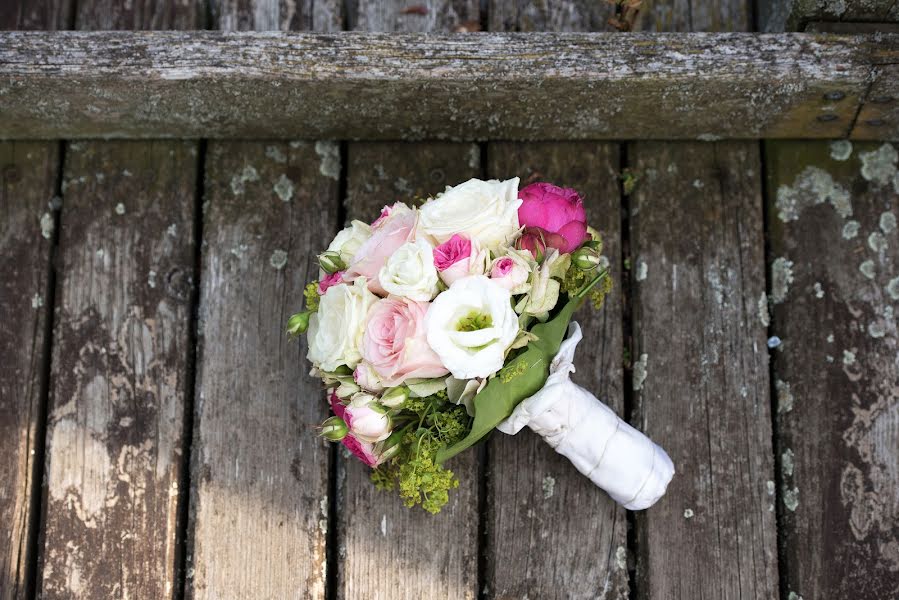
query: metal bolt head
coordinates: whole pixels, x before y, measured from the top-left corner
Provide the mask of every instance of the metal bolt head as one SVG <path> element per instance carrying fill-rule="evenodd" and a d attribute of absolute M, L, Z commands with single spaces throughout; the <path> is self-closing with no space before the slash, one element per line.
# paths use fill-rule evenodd
<path fill-rule="evenodd" d="M 875 127 L 879 127 L 885 125 L 885 121 L 882 119 L 877 118 L 873 119 L 869 119 L 865 121 L 865 124 L 869 126 Z"/>
<path fill-rule="evenodd" d="M 871 99 L 870 102 L 878 104 L 886 104 L 891 102 L 894 100 L 892 97 L 884 95 L 885 96 L 878 96 Z"/>
<path fill-rule="evenodd" d="M 830 101 L 838 101 L 843 100 L 846 96 L 845 92 L 839 91 L 831 91 L 824 94 L 824 99 Z"/>
<path fill-rule="evenodd" d="M 838 116 L 832 113 L 827 113 L 816 116 L 816 119 L 820 122 L 830 122 L 838 120 Z"/>

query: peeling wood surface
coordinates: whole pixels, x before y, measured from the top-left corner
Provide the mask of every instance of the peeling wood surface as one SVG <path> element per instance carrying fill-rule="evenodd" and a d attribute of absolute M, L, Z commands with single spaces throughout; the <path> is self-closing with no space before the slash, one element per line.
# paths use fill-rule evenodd
<path fill-rule="evenodd" d="M 195 170 L 182 167 L 196 162 L 190 143 L 81 142 L 69 144 L 64 175 L 65 200 L 60 237 L 60 261 L 53 357 L 51 402 L 47 426 L 46 515 L 42 536 L 40 593 L 45 597 L 95 598 L 102 597 L 171 597 L 175 580 L 176 529 L 183 446 L 183 419 L 189 353 L 189 323 L 194 247 L 191 232 Z"/>
<path fill-rule="evenodd" d="M 627 552 L 625 511 L 528 429 L 512 437 L 496 432 L 489 442 L 488 458 L 487 571 L 490 598 L 585 598 L 626 599 L 628 595 Z M 576 316 L 588 341 L 579 346 L 574 380 L 594 393 L 621 415 L 623 410 L 623 371 L 620 226 L 621 220 L 618 177 L 618 145 L 587 142 L 563 142 L 534 144 L 490 143 L 488 175 L 493 178 L 522 177 L 522 187 L 528 179 L 577 188 L 584 199 L 590 224 L 600 230 L 604 239 L 604 254 L 609 260 L 615 287 L 600 312 L 585 307 Z"/>
<path fill-rule="evenodd" d="M 830 36 L 812 35 L 682 34 L 666 36 L 569 33 L 423 35 L 419 34 L 325 34 L 173 32 L 122 33 L 9 33 L 0 33 L 0 91 L 6 108 L 0 116 L 0 137 L 177 137 L 190 136 L 337 139 L 476 139 L 591 138 L 840 137 L 848 133 L 867 85 L 872 65 L 894 62 L 899 58 L 899 36 Z M 534 111 L 551 99 L 554 111 Z"/>
<path fill-rule="evenodd" d="M 31 593 L 28 589 L 34 549 L 30 545 L 40 501 L 32 496 L 41 475 L 38 451 L 42 441 L 36 437 L 43 432 L 43 403 L 46 393 L 45 362 L 48 356 L 47 322 L 52 306 L 49 286 L 51 249 L 55 219 L 49 205 L 58 175 L 58 144 L 13 142 L 0 144 L 0 457 L 0 541 L 0 600 L 24 600 Z"/>
<path fill-rule="evenodd" d="M 378 491 L 369 481 L 369 470 L 356 460 L 343 455 L 338 482 L 340 486 L 338 536 L 338 597 L 350 600 L 358 598 L 390 598 L 414 600 L 425 598 L 473 599 L 477 597 L 478 549 L 478 486 L 479 474 L 476 450 L 460 455 L 446 465 L 460 480 L 459 488 L 450 491 L 450 503 L 437 515 L 430 515 L 418 507 L 407 509 L 396 494 Z M 480 176 L 480 154 L 475 144 L 434 143 L 409 145 L 360 143 L 349 145 L 347 195 L 347 218 L 372 222 L 385 204 L 427 197 L 472 177 Z"/>
<path fill-rule="evenodd" d="M 806 598 L 853 598 L 861 600 L 899 597 L 899 435 L 899 336 L 895 311 L 899 309 L 899 233 L 894 226 L 899 213 L 899 182 L 896 147 L 882 144 L 855 144 L 850 153 L 845 145 L 781 142 L 768 144 L 769 227 L 771 232 L 772 280 L 780 284 L 784 302 L 774 306 L 772 329 L 784 342 L 774 354 L 777 400 L 780 506 L 787 589 Z"/>
<path fill-rule="evenodd" d="M 651 509 L 638 515 L 637 543 L 641 549 L 637 566 L 637 588 L 642 598 L 736 597 L 766 599 L 778 596 L 778 585 L 773 482 L 774 476 L 765 324 L 759 317 L 759 302 L 765 290 L 759 147 L 740 143 L 636 143 L 628 149 L 630 168 L 641 177 L 631 198 L 630 232 L 633 281 L 635 425 L 668 451 L 677 469 L 666 496 Z"/>
<path fill-rule="evenodd" d="M 308 598 L 323 598 L 325 586 L 325 547 L 327 532 L 328 448 L 311 429 L 325 418 L 326 406 L 318 381 L 308 376 L 305 342 L 290 341 L 283 330 L 288 316 L 301 308 L 304 283 L 316 277 L 315 250 L 325 247 L 337 225 L 337 181 L 322 170 L 322 160 L 312 143 L 274 143 L 210 144 L 207 155 L 199 334 L 200 344 L 192 464 L 191 522 L 187 598 L 288 598 L 303 590 Z"/>

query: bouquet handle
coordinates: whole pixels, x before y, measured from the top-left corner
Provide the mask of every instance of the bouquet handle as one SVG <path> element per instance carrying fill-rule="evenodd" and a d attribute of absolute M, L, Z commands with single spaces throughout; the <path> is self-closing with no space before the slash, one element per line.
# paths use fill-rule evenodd
<path fill-rule="evenodd" d="M 673 463 L 665 451 L 646 436 L 625 422 L 587 390 L 570 381 L 569 376 L 575 369 L 573 364 L 574 352 L 583 335 L 577 322 L 571 322 L 567 339 L 563 342 L 550 367 L 550 374 L 544 386 L 537 393 L 521 402 L 507 419 L 496 427 L 505 434 L 515 434 L 527 425 L 558 452 L 570 460 L 578 470 L 625 508 L 631 510 L 642 510 L 650 507 L 663 496 L 674 473 Z"/>

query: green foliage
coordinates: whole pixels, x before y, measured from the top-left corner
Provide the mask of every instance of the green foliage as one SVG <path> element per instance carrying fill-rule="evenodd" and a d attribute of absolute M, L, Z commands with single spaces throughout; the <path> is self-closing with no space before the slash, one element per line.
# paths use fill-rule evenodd
<path fill-rule="evenodd" d="M 622 188 L 623 192 L 626 196 L 631 194 L 635 189 L 637 184 L 640 179 L 640 175 L 629 169 L 625 168 L 620 175 L 620 179 L 622 183 Z"/>
<path fill-rule="evenodd" d="M 462 406 L 449 405 L 445 391 L 423 398 L 409 398 L 401 414 L 394 418 L 395 422 L 405 422 L 398 452 L 389 461 L 372 471 L 371 478 L 376 487 L 383 490 L 397 490 L 407 508 L 418 505 L 436 515 L 449 500 L 449 490 L 456 488 L 459 484 L 452 471 L 445 468 L 436 461 L 436 454 L 443 448 L 464 438 L 470 428 L 470 419 Z"/>
<path fill-rule="evenodd" d="M 314 312 L 318 310 L 320 298 L 318 291 L 319 281 L 314 281 L 307 284 L 304 289 L 305 305 L 308 311 Z"/>

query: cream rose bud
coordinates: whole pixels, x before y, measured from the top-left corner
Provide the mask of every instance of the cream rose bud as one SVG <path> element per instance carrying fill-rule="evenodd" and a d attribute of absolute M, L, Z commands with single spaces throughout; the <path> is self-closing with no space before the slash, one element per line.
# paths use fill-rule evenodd
<path fill-rule="evenodd" d="M 511 305 L 509 291 L 482 275 L 460 279 L 433 301 L 425 319 L 428 343 L 454 377 L 458 379 L 486 378 L 502 368 L 507 350 L 515 340 L 519 331 L 518 317 Z"/>
<path fill-rule="evenodd" d="M 344 418 L 350 431 L 355 438 L 363 442 L 372 443 L 380 442 L 391 435 L 391 423 L 385 409 L 378 404 L 374 396 L 364 393 L 360 393 L 355 395 L 345 409 Z"/>
<path fill-rule="evenodd" d="M 518 199 L 518 178 L 504 181 L 472 179 L 455 187 L 448 187 L 444 193 L 424 204 L 420 210 L 419 229 L 441 244 L 458 234 L 479 243 L 481 247 L 497 253 L 501 246 L 509 243 L 519 230 L 518 209 L 522 201 Z"/>
<path fill-rule="evenodd" d="M 529 262 L 519 254 L 512 249 L 508 255 L 496 258 L 491 265 L 490 274 L 491 280 L 504 288 L 509 290 L 512 294 L 518 294 L 527 292 L 529 288 L 528 281 L 530 277 L 531 270 Z"/>
<path fill-rule="evenodd" d="M 338 233 L 327 248 L 327 251 L 337 252 L 344 264 L 348 265 L 363 243 L 368 240 L 371 235 L 370 226 L 362 221 L 353 220 L 350 226 Z"/>
<path fill-rule="evenodd" d="M 367 290 L 365 278 L 360 277 L 352 284 L 342 284 L 330 287 L 320 299 L 318 311 L 312 314 L 309 321 L 307 359 L 322 371 L 333 372 L 342 364 L 354 369 L 361 359 L 360 349 L 365 330 L 366 318 L 369 310 L 379 298 Z"/>
<path fill-rule="evenodd" d="M 421 302 L 430 301 L 438 292 L 438 275 L 434 262 L 432 246 L 425 240 L 420 239 L 413 242 L 408 242 L 398 248 L 389 258 L 378 274 L 378 280 L 387 293 Z"/>

